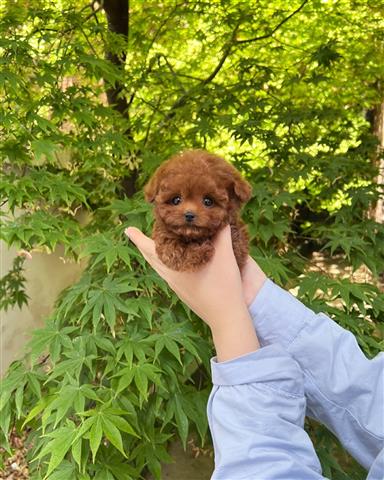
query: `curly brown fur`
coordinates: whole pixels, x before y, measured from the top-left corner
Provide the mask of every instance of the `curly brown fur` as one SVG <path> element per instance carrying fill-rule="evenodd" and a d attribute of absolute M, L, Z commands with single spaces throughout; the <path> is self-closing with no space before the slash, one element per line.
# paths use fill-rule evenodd
<path fill-rule="evenodd" d="M 231 227 L 233 249 L 238 265 L 242 269 L 248 254 L 248 237 L 246 227 L 239 217 L 239 209 L 251 197 L 251 187 L 233 166 L 220 157 L 202 150 L 189 150 L 173 156 L 159 167 L 144 189 L 145 199 L 155 205 L 155 222 L 152 235 L 155 243 L 157 253 L 162 262 L 170 268 L 180 271 L 195 271 L 210 260 L 214 253 L 213 236 L 228 223 Z"/>

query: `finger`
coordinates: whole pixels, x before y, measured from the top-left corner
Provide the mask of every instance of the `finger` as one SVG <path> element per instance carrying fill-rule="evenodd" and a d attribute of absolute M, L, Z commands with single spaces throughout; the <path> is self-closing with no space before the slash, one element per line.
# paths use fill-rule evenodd
<path fill-rule="evenodd" d="M 231 230 L 230 225 L 226 225 L 223 229 L 219 231 L 216 237 L 215 242 L 215 247 L 218 252 L 229 252 L 227 251 L 233 252 L 232 241 Z"/>
<path fill-rule="evenodd" d="M 145 235 L 138 229 L 134 227 L 128 227 L 124 232 L 127 236 L 137 247 L 142 253 L 144 255 L 147 257 L 156 255 L 155 248 L 153 240 Z"/>
<path fill-rule="evenodd" d="M 146 236 L 138 229 L 134 227 L 129 227 L 124 230 L 125 235 L 135 244 L 136 248 L 137 247 L 144 258 L 155 270 L 157 270 L 156 266 L 156 260 L 157 258 L 152 240 Z"/>
<path fill-rule="evenodd" d="M 167 280 L 168 276 L 171 271 L 160 261 L 155 250 L 155 246 L 154 241 L 145 235 L 138 229 L 134 227 L 128 227 L 124 232 L 131 241 L 135 244 L 142 254 L 145 259 L 156 271 L 161 277 Z"/>

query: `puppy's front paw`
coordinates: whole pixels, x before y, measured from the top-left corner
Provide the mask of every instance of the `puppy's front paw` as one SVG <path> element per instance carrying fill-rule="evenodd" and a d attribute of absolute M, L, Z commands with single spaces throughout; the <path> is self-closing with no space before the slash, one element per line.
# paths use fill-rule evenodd
<path fill-rule="evenodd" d="M 197 243 L 190 243 L 187 248 L 185 253 L 185 257 L 184 264 L 185 264 L 184 271 L 196 271 L 208 262 L 213 257 L 214 251 L 214 247 L 211 241 L 207 240 L 201 244 Z"/>
<path fill-rule="evenodd" d="M 159 258 L 168 268 L 179 271 L 185 270 L 184 266 L 185 260 L 185 247 L 175 242 L 165 242 L 161 244 L 156 244 L 156 252 Z"/>
<path fill-rule="evenodd" d="M 208 240 L 202 243 L 192 242 L 186 244 L 175 242 L 164 242 L 160 245 L 156 245 L 156 252 L 162 262 L 169 268 L 179 271 L 196 271 L 209 261 L 212 257 L 214 253 L 214 247 L 211 241 Z"/>

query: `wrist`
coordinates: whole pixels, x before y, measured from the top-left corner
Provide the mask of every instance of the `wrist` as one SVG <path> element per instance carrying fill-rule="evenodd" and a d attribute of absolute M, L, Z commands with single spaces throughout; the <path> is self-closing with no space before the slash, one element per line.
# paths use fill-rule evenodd
<path fill-rule="evenodd" d="M 266 281 L 267 277 L 254 260 L 250 256 L 242 272 L 242 279 L 243 293 L 245 302 L 248 307 L 250 306 L 261 289 Z"/>
<path fill-rule="evenodd" d="M 250 316 L 246 308 L 231 316 L 227 315 L 218 322 L 211 328 L 212 336 L 218 360 L 220 362 L 233 359 L 251 352 L 258 350 L 260 345 Z"/>

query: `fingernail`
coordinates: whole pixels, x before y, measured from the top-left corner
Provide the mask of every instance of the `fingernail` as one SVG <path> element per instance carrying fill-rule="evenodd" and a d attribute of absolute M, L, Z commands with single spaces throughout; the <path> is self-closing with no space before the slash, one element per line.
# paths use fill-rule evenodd
<path fill-rule="evenodd" d="M 128 226 L 124 231 L 125 234 L 128 238 L 130 241 L 130 237 L 128 232 L 129 228 Z"/>

